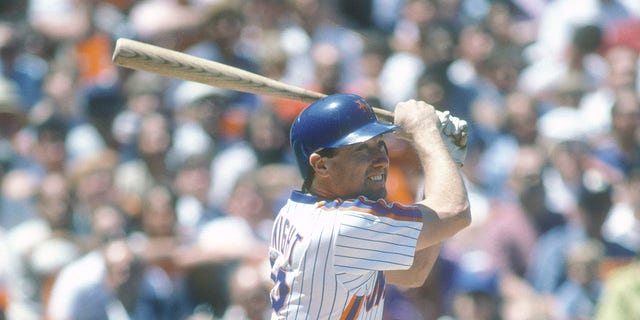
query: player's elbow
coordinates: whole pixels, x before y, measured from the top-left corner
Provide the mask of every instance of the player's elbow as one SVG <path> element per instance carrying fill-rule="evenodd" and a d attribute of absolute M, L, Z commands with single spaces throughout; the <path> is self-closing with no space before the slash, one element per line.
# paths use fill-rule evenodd
<path fill-rule="evenodd" d="M 407 280 L 405 284 L 404 283 L 404 287 L 409 288 L 418 288 L 423 286 L 431 271 L 431 267 L 419 273 L 415 273 L 414 276 Z"/>
<path fill-rule="evenodd" d="M 408 270 L 396 270 L 387 272 L 387 281 L 395 285 L 411 288 L 415 288 L 423 286 L 425 282 L 432 270 L 436 262 L 440 252 L 441 244 L 440 244 L 424 249 L 415 251 L 414 261 Z"/>
<path fill-rule="evenodd" d="M 464 229 L 470 225 L 472 221 L 471 210 L 470 204 L 467 201 L 466 204 L 460 207 L 459 211 L 456 215 L 457 220 L 459 220 L 460 230 Z"/>
<path fill-rule="evenodd" d="M 425 220 L 433 224 L 435 219 L 436 223 L 443 226 L 449 236 L 449 237 L 461 230 L 465 228 L 471 224 L 471 208 L 468 199 L 461 199 L 458 201 L 442 201 L 436 204 L 425 203 L 426 208 L 427 207 L 432 209 L 425 211 Z"/>
<path fill-rule="evenodd" d="M 387 283 L 400 287 L 409 288 L 418 288 L 423 286 L 431 271 L 431 267 L 420 270 L 404 271 L 396 271 L 388 272 L 386 278 Z"/>
<path fill-rule="evenodd" d="M 404 282 L 399 284 L 395 284 L 398 286 L 411 289 L 412 288 L 419 288 L 423 286 L 425 282 L 427 277 L 423 277 L 425 278 L 417 278 L 412 281 L 407 280 Z"/>
<path fill-rule="evenodd" d="M 469 226 L 472 222 L 470 205 L 467 201 L 451 209 L 450 213 L 446 214 L 447 223 L 450 227 L 449 229 L 451 232 L 448 237 L 452 236 L 463 229 Z"/>

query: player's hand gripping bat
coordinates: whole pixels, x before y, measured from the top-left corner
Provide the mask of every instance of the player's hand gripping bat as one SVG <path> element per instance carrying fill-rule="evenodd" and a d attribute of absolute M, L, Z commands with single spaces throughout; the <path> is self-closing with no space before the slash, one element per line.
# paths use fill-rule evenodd
<path fill-rule="evenodd" d="M 124 38 L 117 39 L 112 59 L 115 64 L 133 69 L 146 71 L 174 78 L 201 83 L 231 90 L 282 98 L 311 103 L 327 95 L 288 84 L 244 70 L 220 63 L 208 60 L 172 50 Z M 452 119 L 456 118 L 452 116 L 443 117 L 440 115 L 443 130 L 449 128 L 445 134 L 450 136 L 455 144 L 461 147 L 466 147 L 467 131 L 467 126 L 463 119 L 453 124 Z M 373 110 L 380 121 L 393 122 L 393 112 L 374 107 Z"/>

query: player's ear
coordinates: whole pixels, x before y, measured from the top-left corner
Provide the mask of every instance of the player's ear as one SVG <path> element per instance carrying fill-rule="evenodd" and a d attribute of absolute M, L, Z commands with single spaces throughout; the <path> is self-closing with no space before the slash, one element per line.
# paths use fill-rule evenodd
<path fill-rule="evenodd" d="M 327 165 L 326 161 L 328 158 L 322 156 L 316 153 L 312 153 L 309 158 L 309 163 L 312 168 L 317 176 L 324 176 L 328 175 L 327 169 Z"/>

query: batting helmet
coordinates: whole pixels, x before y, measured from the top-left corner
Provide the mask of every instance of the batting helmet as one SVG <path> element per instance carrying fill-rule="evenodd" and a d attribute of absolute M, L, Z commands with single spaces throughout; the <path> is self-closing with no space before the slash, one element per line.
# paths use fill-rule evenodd
<path fill-rule="evenodd" d="M 318 100 L 314 102 L 302 111 L 293 122 L 290 134 L 290 141 L 296 157 L 297 164 L 302 176 L 306 179 L 310 165 L 309 156 L 320 149 L 341 147 L 366 141 L 378 135 L 399 129 L 399 127 L 393 124 L 383 123 L 378 121 L 371 106 L 361 97 L 353 94 L 334 94 Z"/>

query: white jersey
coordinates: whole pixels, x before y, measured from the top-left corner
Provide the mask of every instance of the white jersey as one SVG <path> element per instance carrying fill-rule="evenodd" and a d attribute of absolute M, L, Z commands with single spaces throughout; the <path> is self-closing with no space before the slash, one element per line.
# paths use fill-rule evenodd
<path fill-rule="evenodd" d="M 275 284 L 271 291 L 272 319 L 382 319 L 385 290 L 385 270 L 406 270 L 412 265 L 418 236 L 422 227 L 422 215 L 417 207 L 389 204 L 383 200 L 372 201 L 360 196 L 357 200 L 344 201 L 339 199 L 330 202 L 314 196 L 294 191 L 286 204 L 279 213 L 274 223 L 270 248 L 271 276 Z"/>

